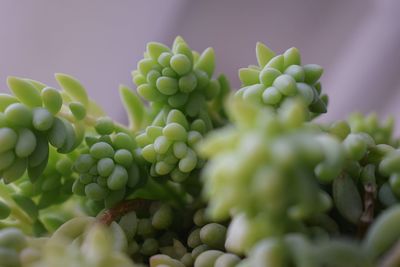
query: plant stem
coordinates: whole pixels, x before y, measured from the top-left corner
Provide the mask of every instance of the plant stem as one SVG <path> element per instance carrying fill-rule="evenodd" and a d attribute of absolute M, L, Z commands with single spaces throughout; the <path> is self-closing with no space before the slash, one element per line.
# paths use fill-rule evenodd
<path fill-rule="evenodd" d="M 16 205 L 10 194 L 16 192 L 10 187 L 8 187 L 2 183 L 0 183 L 0 194 L 1 198 L 5 201 L 10 208 L 11 210 L 11 216 L 17 220 L 21 225 L 21 226 L 24 225 L 24 228 L 29 228 L 32 224 L 32 219 L 28 216 L 20 209 L 18 205 Z"/>
<path fill-rule="evenodd" d="M 134 211 L 142 209 L 147 209 L 151 203 L 151 201 L 144 199 L 131 199 L 133 200 L 129 200 L 121 202 L 115 206 L 105 211 L 98 217 L 98 221 L 103 224 L 105 225 L 109 225 L 114 221 L 124 215 L 130 212 L 130 211 Z"/>
<path fill-rule="evenodd" d="M 375 185 L 371 183 L 368 183 L 364 185 L 364 210 L 359 220 L 358 226 L 357 235 L 359 239 L 362 239 L 369 227 L 373 220 L 374 216 L 374 202 L 376 194 L 376 185 Z"/>

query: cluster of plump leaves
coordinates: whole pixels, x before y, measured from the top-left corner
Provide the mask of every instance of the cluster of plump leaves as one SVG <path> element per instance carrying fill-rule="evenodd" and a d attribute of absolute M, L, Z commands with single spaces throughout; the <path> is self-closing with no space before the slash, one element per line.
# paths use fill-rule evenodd
<path fill-rule="evenodd" d="M 63 99 L 61 93 L 55 89 L 29 80 L 13 77 L 9 77 L 7 82 L 14 95 L 1 94 L 0 98 L 2 103 L 0 138 L 1 142 L 1 165 L 2 177 L 7 184 L 20 178 L 27 169 L 29 178 L 33 181 L 37 180 L 43 172 L 47 165 L 49 158 L 49 144 L 56 148 L 58 153 L 68 153 L 74 150 L 80 143 L 82 134 L 77 132 L 81 129 L 76 129 L 73 124 L 62 117 L 58 115 L 63 107 Z M 68 88 L 64 95 L 68 97 L 68 90 L 70 86 L 81 93 L 78 98 L 80 101 L 66 101 L 64 109 L 68 103 L 71 114 L 75 117 L 77 121 L 84 119 L 86 114 L 85 103 L 87 106 L 87 97 L 83 88 L 79 87 L 79 83 L 71 77 L 59 74 L 56 77 L 62 87 Z M 86 96 L 83 100 L 81 95 Z"/>
<path fill-rule="evenodd" d="M 236 96 L 252 103 L 275 107 L 279 107 L 283 103 L 285 99 L 297 96 L 301 97 L 311 113 L 315 116 L 327 112 L 327 95 L 321 95 L 321 85 L 319 79 L 323 72 L 322 66 L 314 64 L 301 65 L 301 57 L 298 49 L 294 47 L 287 50 L 282 55 L 277 55 L 269 48 L 261 43 L 257 43 L 256 52 L 258 62 L 258 66 L 252 65 L 247 68 L 240 68 L 239 75 L 243 87 L 236 92 Z"/>
<path fill-rule="evenodd" d="M 313 125 L 303 126 L 307 110 L 301 101 L 286 101 L 277 112 L 271 109 L 260 109 L 240 100 L 233 100 L 230 107 L 231 120 L 235 123 L 223 129 L 213 132 L 200 147 L 201 153 L 210 159 L 204 170 L 205 184 L 205 193 L 209 201 L 209 211 L 214 219 L 228 219 L 234 209 L 237 218 L 241 218 L 243 212 L 249 219 L 253 225 L 248 228 L 255 233 L 246 234 L 247 240 L 240 242 L 230 242 L 232 249 L 240 253 L 248 249 L 261 237 L 278 235 L 301 228 L 301 222 L 311 217 L 329 210 L 332 201 L 329 195 L 318 187 L 317 180 L 328 182 L 338 175 L 343 164 L 343 151 L 338 140 L 330 136 Z"/>
<path fill-rule="evenodd" d="M 374 140 L 378 144 L 388 144 L 394 147 L 398 147 L 398 140 L 393 139 L 394 120 L 391 116 L 382 123 L 380 123 L 376 113 L 372 113 L 367 116 L 359 113 L 354 113 L 348 118 L 347 122 L 348 122 L 352 132 L 364 132 L 369 134 Z"/>
<path fill-rule="evenodd" d="M 130 122 L 126 127 L 108 118 L 88 96 L 82 85 L 73 77 L 57 73 L 56 79 L 63 90 L 59 91 L 34 80 L 10 77 L 8 83 L 13 95 L 0 94 L 0 230 L 0 265 L 8 267 L 65 266 L 131 266 L 172 267 L 347 266 L 394 266 L 394 260 L 389 252 L 400 237 L 398 223 L 400 216 L 400 153 L 397 140 L 393 138 L 393 119 L 380 124 L 377 116 L 354 114 L 347 120 L 324 125 L 311 120 L 327 110 L 327 96 L 322 93 L 320 79 L 323 69 L 315 64 L 302 65 L 299 51 L 292 47 L 279 56 L 260 42 L 256 47 L 258 65 L 240 69 L 239 76 L 243 87 L 227 99 L 229 84 L 223 75 L 213 79 L 215 66 L 214 51 L 210 47 L 200 54 L 192 50 L 181 37 L 177 37 L 171 48 L 151 41 L 132 75 L 137 91 L 121 85 L 119 91 Z M 90 217 L 112 207 L 124 214 L 114 218 L 107 229 L 98 224 L 105 218 Z M 143 207 L 124 213 L 124 204 L 144 201 Z M 334 239 L 343 235 L 353 240 L 357 235 L 361 242 Z M 23 234 L 42 236 L 52 233 L 50 237 L 32 238 Z M 76 209 L 76 203 L 81 203 L 81 209 Z M 112 214 L 110 209 L 102 215 Z"/>
<path fill-rule="evenodd" d="M 129 119 L 128 127 L 119 124 L 106 117 L 99 106 L 89 98 L 84 87 L 73 77 L 63 74 L 56 74 L 56 79 L 63 90 L 59 90 L 30 79 L 11 77 L 7 81 L 13 95 L 0 94 L 0 169 L 4 183 L 13 185 L 1 185 L 0 216 L 5 225 L 12 225 L 15 219 L 26 232 L 38 235 L 53 231 L 69 217 L 62 212 L 60 216 L 48 216 L 46 209 L 67 201 L 72 195 L 81 196 L 84 211 L 94 216 L 105 207 L 109 208 L 126 198 L 145 197 L 153 199 L 171 199 L 183 203 L 185 193 L 182 187 L 178 187 L 173 183 L 192 183 L 187 178 L 198 179 L 191 173 L 202 166 L 204 162 L 197 154 L 195 146 L 209 130 L 225 122 L 226 118 L 222 108 L 223 100 L 229 89 L 228 81 L 222 76 L 212 79 L 215 66 L 214 51 L 209 47 L 201 55 L 191 50 L 181 37 L 177 37 L 171 50 L 161 43 L 149 43 L 143 60 L 139 62 L 137 71 L 133 72 L 138 94 L 151 103 L 148 108 L 135 92 L 125 86 L 120 86 L 120 95 Z M 164 97 L 150 98 L 148 93 L 154 89 Z M 148 177 L 162 177 L 158 182 L 148 181 Z M 27 228 L 30 223 L 34 225 L 32 232 Z M 165 178 L 172 181 L 165 185 Z M 172 94 L 169 90 L 179 90 Z"/>
<path fill-rule="evenodd" d="M 74 163 L 73 170 L 79 174 L 79 178 L 75 180 L 72 190 L 76 195 L 85 196 L 92 202 L 92 205 L 99 207 L 99 211 L 104 207 L 110 208 L 125 198 L 129 191 L 137 187 L 141 182 L 141 176 L 138 164 L 138 155 L 135 154 L 136 145 L 132 136 L 126 133 L 121 132 L 115 133 L 113 127 L 104 127 L 109 119 L 100 118 L 95 127 L 101 136 L 99 137 L 87 137 L 86 140 L 87 147 L 86 151 L 81 151 L 81 153 Z"/>
<path fill-rule="evenodd" d="M 40 217 L 40 211 L 54 205 L 67 201 L 72 195 L 72 186 L 76 178 L 76 174 L 72 170 L 73 163 L 79 153 L 78 149 L 84 137 L 90 117 L 103 114 L 101 110 L 87 95 L 85 88 L 73 77 L 63 74 L 55 74 L 58 83 L 63 90 L 58 90 L 34 80 L 14 77 L 9 77 L 7 82 L 12 94 L 0 94 L 0 101 L 0 170 L 2 179 L 1 190 L 0 218 L 4 220 L 4 225 L 13 225 L 14 221 L 27 232 L 42 234 L 47 231 L 51 231 L 64 222 L 67 218 L 48 217 L 44 211 Z M 28 225 L 33 225 L 32 229 L 27 229 Z"/>
<path fill-rule="evenodd" d="M 393 224 L 400 216 L 399 202 L 400 166 L 399 150 L 393 146 L 391 122 L 379 127 L 375 119 L 366 119 L 359 115 L 353 115 L 348 122 L 340 121 L 327 125 L 321 125 L 307 120 L 308 108 L 302 98 L 287 100 L 277 109 L 252 105 L 247 100 L 231 99 L 228 111 L 232 124 L 211 133 L 199 146 L 200 153 L 209 159 L 204 169 L 204 194 L 208 201 L 208 212 L 213 220 L 231 219 L 225 244 L 227 251 L 247 255 L 242 266 L 285 266 L 291 262 L 299 266 L 325 266 L 325 264 L 337 266 L 375 266 L 397 241 L 400 234 Z M 376 219 L 360 243 L 330 239 L 337 236 L 345 236 L 353 238 L 363 225 L 372 223 L 375 215 Z M 374 118 L 374 114 L 366 118 Z M 362 126 L 369 130 L 363 131 Z"/>
<path fill-rule="evenodd" d="M 366 117 L 356 113 L 346 121 L 338 121 L 326 126 L 310 121 L 318 114 L 326 111 L 314 109 L 313 103 L 326 103 L 315 92 L 322 69 L 313 73 L 315 79 L 307 78 L 307 67 L 301 72 L 298 51 L 293 48 L 286 51 L 282 56 L 268 57 L 261 66 L 262 70 L 252 67 L 240 70 L 239 75 L 245 87 L 239 90 L 229 102 L 228 114 L 231 124 L 210 134 L 199 146 L 199 150 L 208 160 L 204 170 L 204 195 L 209 200 L 208 212 L 214 220 L 231 218 L 225 246 L 229 251 L 248 255 L 247 266 L 283 266 L 292 261 L 301 266 L 317 266 L 328 264 L 343 266 L 370 266 L 380 260 L 383 253 L 387 252 L 399 237 L 398 230 L 390 229 L 396 237 L 388 237 L 386 229 L 399 215 L 399 207 L 400 159 L 396 140 L 392 137 L 393 121 L 389 119 L 381 125 L 374 113 Z M 379 216 L 362 242 L 362 246 L 340 241 L 319 241 L 338 235 L 355 236 L 358 231 L 373 221 L 374 216 Z M 269 102 L 269 89 L 280 93 L 277 103 Z M 271 52 L 259 43 L 257 47 L 257 55 L 260 62 L 260 55 Z M 285 240 L 293 238 L 305 247 L 300 250 Z M 341 254 L 345 256 L 347 250 L 349 258 L 347 264 L 334 259 Z M 304 94 L 301 83 L 306 83 L 315 94 Z M 273 78 L 282 77 L 282 81 L 271 79 L 266 85 L 266 74 L 277 73 Z M 298 236 L 291 238 L 291 232 L 296 232 Z M 276 67 L 282 72 L 289 70 L 279 76 Z M 326 255 L 329 260 L 318 260 Z M 294 72 L 296 68 L 303 76 Z M 301 253 L 308 256 L 298 257 Z M 272 84 L 273 88 L 264 88 Z M 263 265 L 259 261 L 264 257 Z M 292 80 L 300 79 L 295 84 Z M 307 99 L 307 95 L 315 96 Z M 314 70 L 320 69 L 313 65 Z M 288 62 L 285 68 L 285 58 Z M 321 245 L 323 249 L 315 248 Z"/>
<path fill-rule="evenodd" d="M 144 159 L 152 164 L 150 171 L 151 176 L 162 176 L 169 175 L 173 181 L 180 182 L 184 181 L 194 169 L 202 167 L 202 162 L 198 157 L 195 151 L 195 146 L 203 137 L 207 130 L 207 126 L 202 119 L 196 119 L 190 124 L 183 113 L 176 109 L 172 109 L 167 113 L 165 123 L 160 126 L 152 125 L 147 127 L 146 131 L 136 137 L 136 140 L 142 148 L 142 155 Z"/>
<path fill-rule="evenodd" d="M 206 116 L 206 101 L 211 100 L 220 94 L 221 87 L 218 81 L 212 78 L 215 67 L 214 50 L 211 48 L 206 49 L 201 55 L 191 50 L 187 44 L 181 37 L 177 37 L 174 42 L 172 49 L 160 43 L 148 43 L 145 58 L 138 62 L 138 69 L 132 73 L 134 83 L 138 86 L 137 90 L 140 96 L 157 106 L 175 108 L 183 111 L 186 115 L 191 117 Z"/>
<path fill-rule="evenodd" d="M 32 267 L 63 266 L 93 266 L 97 267 L 114 266 L 132 267 L 136 266 L 125 253 L 127 247 L 127 241 L 122 229 L 118 224 L 114 222 L 107 228 L 95 222 L 95 218 L 91 217 L 77 217 L 70 220 L 58 228 L 51 237 L 38 239 L 28 239 L 25 245 L 19 253 L 19 261 L 13 265 L 4 265 L 9 267 L 20 266 Z"/>
<path fill-rule="evenodd" d="M 133 80 L 137 86 L 137 93 L 151 104 L 148 112 L 151 122 L 136 136 L 136 141 L 141 148 L 144 159 L 151 164 L 150 175 L 154 177 L 163 176 L 170 176 L 174 182 L 183 182 L 194 169 L 201 167 L 203 162 L 198 156 L 194 148 L 195 144 L 202 139 L 204 134 L 220 124 L 225 119 L 222 110 L 223 100 L 229 89 L 226 79 L 222 76 L 217 79 L 213 79 L 215 64 L 214 52 L 212 48 L 207 48 L 201 55 L 191 49 L 181 37 L 177 37 L 171 49 L 161 43 L 148 43 L 144 58 L 138 62 L 138 69 L 132 72 Z"/>

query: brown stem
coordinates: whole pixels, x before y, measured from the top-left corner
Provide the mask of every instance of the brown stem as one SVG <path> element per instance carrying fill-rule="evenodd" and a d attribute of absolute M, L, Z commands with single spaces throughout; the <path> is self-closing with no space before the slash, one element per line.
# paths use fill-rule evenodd
<path fill-rule="evenodd" d="M 371 183 L 368 183 L 364 185 L 364 210 L 359 220 L 358 227 L 357 235 L 360 239 L 364 236 L 366 232 L 373 220 L 374 216 L 374 202 L 376 194 L 376 185 L 375 185 Z"/>
<path fill-rule="evenodd" d="M 382 260 L 378 266 L 381 267 L 394 267 L 399 266 L 400 262 L 400 241 L 398 241 L 388 253 L 384 256 Z"/>
<path fill-rule="evenodd" d="M 149 206 L 151 202 L 150 200 L 142 199 L 134 199 L 130 200 L 124 201 L 109 209 L 104 211 L 98 218 L 99 222 L 105 225 L 109 225 L 114 221 L 131 211 L 150 208 L 149 207 Z"/>

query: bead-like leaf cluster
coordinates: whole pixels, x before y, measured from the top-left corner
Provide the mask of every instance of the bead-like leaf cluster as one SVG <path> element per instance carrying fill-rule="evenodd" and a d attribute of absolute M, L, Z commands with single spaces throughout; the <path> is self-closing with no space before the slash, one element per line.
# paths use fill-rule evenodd
<path fill-rule="evenodd" d="M 130 123 L 127 127 L 105 116 L 100 107 L 89 98 L 83 86 L 74 77 L 56 73 L 56 79 L 63 91 L 55 89 L 33 80 L 11 77 L 7 81 L 13 95 L 0 93 L 0 265 L 7 267 L 70 266 L 230 267 L 293 266 L 306 267 L 329 266 L 398 267 L 400 229 L 400 152 L 398 140 L 393 137 L 393 119 L 380 123 L 376 115 L 353 114 L 348 120 L 322 124 L 311 120 L 327 110 L 327 98 L 321 91 L 322 68 L 314 64 L 301 65 L 299 50 L 291 48 L 279 56 L 260 42 L 256 47 L 258 65 L 240 69 L 239 74 L 243 87 L 228 97 L 229 83 L 223 75 L 213 79 L 215 66 L 213 49 L 209 48 L 200 54 L 192 50 L 181 37 L 177 37 L 171 48 L 151 41 L 132 75 L 137 91 L 121 85 L 119 91 Z"/>
<path fill-rule="evenodd" d="M 122 200 L 125 197 L 129 190 L 134 188 L 139 184 L 141 179 L 140 170 L 137 162 L 138 160 L 135 154 L 136 145 L 133 137 L 126 133 L 120 132 L 114 133 L 114 126 L 112 121 L 108 118 L 101 118 L 97 120 L 95 128 L 100 136 L 96 137 L 86 136 L 87 151 L 80 154 L 74 163 L 73 170 L 80 175 L 74 183 L 72 190 L 76 195 L 85 196 L 90 200 L 96 203 L 100 208 L 104 207 L 111 207 Z"/>
<path fill-rule="evenodd" d="M 235 213 L 244 212 L 253 219 L 251 229 L 258 233 L 246 235 L 250 239 L 256 236 L 274 235 L 289 231 L 296 224 L 317 214 L 327 211 L 331 206 L 332 198 L 317 186 L 315 178 L 327 183 L 338 175 L 343 164 L 343 151 L 338 140 L 326 134 L 322 130 L 303 126 L 307 108 L 300 102 L 285 102 L 277 113 L 269 109 L 260 109 L 240 100 L 235 100 L 230 107 L 231 120 L 236 124 L 214 132 L 199 146 L 202 154 L 211 159 L 207 164 L 204 171 L 205 185 L 205 194 L 210 199 L 209 210 L 213 217 L 220 220 L 228 218 L 234 209 Z M 242 247 L 246 247 L 246 240 L 237 245 L 236 252 L 242 252 Z M 256 240 L 251 240 L 249 246 Z M 282 221 L 288 222 L 282 225 Z"/>
<path fill-rule="evenodd" d="M 20 266 L 19 262 L 28 267 L 44 266 L 42 267 L 59 266 L 65 267 L 69 266 L 91 266 L 96 267 L 111 266 L 136 267 L 124 253 L 127 247 L 127 241 L 121 228 L 115 221 L 108 229 L 101 225 L 93 223 L 96 221 L 91 217 L 79 217 L 71 220 L 64 224 L 49 238 L 32 244 L 20 253 L 20 261 L 15 265 L 6 265 L 9 266 Z"/>
<path fill-rule="evenodd" d="M 203 162 L 198 156 L 194 148 L 203 135 L 219 124 L 223 118 L 221 111 L 223 99 L 227 93 L 228 85 L 223 77 L 216 79 L 212 78 L 215 66 L 214 51 L 210 48 L 206 49 L 201 55 L 191 50 L 187 44 L 181 37 L 177 37 L 171 49 L 161 43 L 149 43 L 143 60 L 139 61 L 137 70 L 132 72 L 134 82 L 137 86 L 137 93 L 150 103 L 151 107 L 152 121 L 136 138 L 137 143 L 142 149 L 142 157 L 151 164 L 150 175 L 154 177 L 161 176 L 169 176 L 174 182 L 183 182 L 193 170 L 202 166 Z"/>
<path fill-rule="evenodd" d="M 165 122 L 160 126 L 152 125 L 147 127 L 145 132 L 136 137 L 136 141 L 142 148 L 142 155 L 144 159 L 152 164 L 150 171 L 151 176 L 162 176 L 169 175 L 173 181 L 182 182 L 187 178 L 191 171 L 202 166 L 202 162 L 198 157 L 194 149 L 196 144 L 201 140 L 209 127 L 202 119 L 196 119 L 190 124 L 183 113 L 176 109 L 168 111 Z"/>
<path fill-rule="evenodd" d="M 205 195 L 209 200 L 209 211 L 213 218 L 218 220 L 232 217 L 225 246 L 229 250 L 238 253 L 247 253 L 252 266 L 261 266 L 255 260 L 258 248 L 265 253 L 275 244 L 282 253 L 290 248 L 282 242 L 282 237 L 293 231 L 301 233 L 312 238 L 315 234 L 315 226 L 330 236 L 349 227 L 362 227 L 366 220 L 372 220 L 371 208 L 377 213 L 392 214 L 394 218 L 399 211 L 384 212 L 385 207 L 397 205 L 399 201 L 400 161 L 399 153 L 392 138 L 393 123 L 389 120 L 382 126 L 377 122 L 376 115 L 365 117 L 354 115 L 347 121 L 338 121 L 327 126 L 307 121 L 308 107 L 301 99 L 283 102 L 278 109 L 268 109 L 255 105 L 249 105 L 247 100 L 240 99 L 232 100 L 228 114 L 233 124 L 212 133 L 199 145 L 201 153 L 209 159 L 203 174 L 205 179 Z M 372 263 L 356 245 L 338 242 L 322 244 L 335 250 L 348 248 L 356 265 L 365 266 Z M 263 241 L 254 247 L 261 237 L 268 237 L 268 243 Z M 365 246 L 371 246 L 371 239 L 364 239 Z M 280 265 L 288 259 L 282 254 Z M 375 207 L 375 197 L 379 205 Z M 387 247 L 389 242 L 382 241 Z M 376 237 L 377 233 L 368 233 Z M 332 210 L 338 214 L 332 215 Z M 383 225 L 378 232 L 383 231 Z"/>
<path fill-rule="evenodd" d="M 322 66 L 314 64 L 301 65 L 301 59 L 300 54 L 297 48 L 290 48 L 281 55 L 277 55 L 269 48 L 261 43 L 257 43 L 256 53 L 259 66 L 251 66 L 239 69 L 239 77 L 243 86 L 236 94 L 236 96 L 250 102 L 275 107 L 279 107 L 282 102 L 287 98 L 300 96 L 308 107 L 310 111 L 316 115 L 327 112 L 327 95 L 321 95 L 321 85 L 319 79 L 323 72 Z"/>
<path fill-rule="evenodd" d="M 393 139 L 394 119 L 391 117 L 387 119 L 382 123 L 379 122 L 378 118 L 376 113 L 372 113 L 367 116 L 365 116 L 359 113 L 354 113 L 349 117 L 348 122 L 353 132 L 364 132 L 369 134 L 374 139 L 377 144 L 389 144 L 393 146 L 398 146 L 398 141 Z"/>
<path fill-rule="evenodd" d="M 214 50 L 211 48 L 206 49 L 201 55 L 191 50 L 187 44 L 181 37 L 177 37 L 174 42 L 172 49 L 160 43 L 148 43 L 145 58 L 139 61 L 137 66 L 137 70 L 132 72 L 133 79 L 134 83 L 138 86 L 137 91 L 144 99 L 158 106 L 166 106 L 180 110 L 190 117 L 197 117 L 206 110 L 206 101 L 211 100 L 220 94 L 220 83 L 212 78 L 215 66 Z"/>
<path fill-rule="evenodd" d="M 33 80 L 9 77 L 7 83 L 14 95 L 2 94 L 0 98 L 1 111 L 0 116 L 0 170 L 6 183 L 13 182 L 22 176 L 26 170 L 31 181 L 35 181 L 41 176 L 47 165 L 49 158 L 49 145 L 53 146 L 60 153 L 64 154 L 72 152 L 80 143 L 83 137 L 83 130 L 80 121 L 85 119 L 87 109 L 90 105 L 86 92 L 80 83 L 72 77 L 64 74 L 57 74 L 56 79 L 64 91 L 60 91 Z"/>

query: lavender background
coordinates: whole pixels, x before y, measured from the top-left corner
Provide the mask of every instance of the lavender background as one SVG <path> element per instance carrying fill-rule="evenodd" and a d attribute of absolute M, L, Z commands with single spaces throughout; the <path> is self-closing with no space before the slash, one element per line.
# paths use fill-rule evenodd
<path fill-rule="evenodd" d="M 182 35 L 193 49 L 201 50 L 211 45 L 216 50 L 218 71 L 228 74 L 234 87 L 238 88 L 237 68 L 256 63 L 255 43 L 260 40 L 279 53 L 292 46 L 298 47 L 302 53 L 304 63 L 317 63 L 325 67 L 325 73 L 322 79 L 324 90 L 329 93 L 331 101 L 328 114 L 323 116 L 323 120 L 343 118 L 353 111 L 369 112 L 375 110 L 383 117 L 392 114 L 397 115 L 400 110 L 400 39 L 400 0 L 243 0 L 203 0 L 199 1 L 171 0 L 121 0 L 117 1 L 97 0 L 37 0 L 33 1 L 13 0 L 0 0 L 0 92 L 7 92 L 6 75 L 24 76 L 38 80 L 55 87 L 53 72 L 63 72 L 76 76 L 87 88 L 91 96 L 103 106 L 109 115 L 118 120 L 125 121 L 125 116 L 119 101 L 117 88 L 120 83 L 133 87 L 130 74 L 141 57 L 147 41 L 158 41 L 171 44 L 176 35 Z"/>

